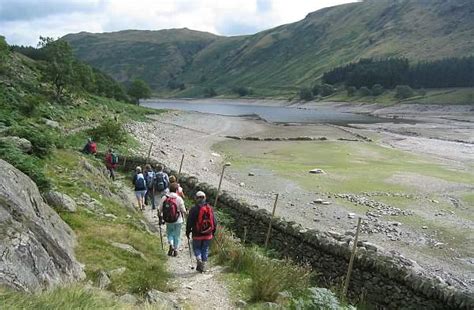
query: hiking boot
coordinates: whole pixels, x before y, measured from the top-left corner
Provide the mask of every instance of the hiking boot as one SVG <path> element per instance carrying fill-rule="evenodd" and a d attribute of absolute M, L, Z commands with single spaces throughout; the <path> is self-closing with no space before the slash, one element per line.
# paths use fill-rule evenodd
<path fill-rule="evenodd" d="M 202 273 L 203 272 L 202 265 L 203 264 L 201 260 L 197 260 L 197 264 L 196 269 L 197 271 Z"/>
<path fill-rule="evenodd" d="M 178 251 L 177 250 L 173 250 L 172 256 L 175 257 L 178 255 Z"/>
<path fill-rule="evenodd" d="M 167 254 L 168 256 L 172 256 L 174 251 L 174 250 L 170 244 L 169 249 L 169 250 Z"/>
<path fill-rule="evenodd" d="M 203 273 L 208 271 L 207 267 L 206 264 L 207 266 L 206 262 L 202 262 L 202 266 L 201 267 L 202 271 L 200 272 L 204 272 Z"/>

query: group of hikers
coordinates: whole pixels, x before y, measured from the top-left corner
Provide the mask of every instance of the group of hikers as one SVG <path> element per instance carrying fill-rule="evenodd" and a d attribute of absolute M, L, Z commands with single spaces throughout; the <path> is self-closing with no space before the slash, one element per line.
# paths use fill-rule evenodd
<path fill-rule="evenodd" d="M 168 252 L 168 256 L 177 256 L 181 242 L 181 232 L 183 223 L 186 221 L 186 236 L 189 242 L 192 237 L 192 247 L 197 263 L 196 270 L 200 272 L 205 272 L 208 259 L 210 243 L 216 231 L 217 223 L 213 209 L 206 200 L 206 194 L 199 190 L 195 195 L 196 204 L 188 212 L 185 206 L 183 189 L 179 184 L 175 176 L 169 176 L 163 170 L 163 166 L 158 164 L 155 171 L 150 164 L 146 164 L 143 172 L 141 167 L 136 167 L 133 179 L 138 210 L 145 210 L 146 205 L 150 205 L 152 212 L 156 211 L 160 226 L 166 224 L 166 233 L 169 246 Z"/>
<path fill-rule="evenodd" d="M 168 256 L 177 256 L 180 248 L 182 224 L 186 221 L 186 236 L 189 241 L 192 237 L 192 247 L 197 263 L 196 270 L 200 272 L 205 272 L 208 259 L 210 244 L 216 231 L 217 223 L 213 209 L 206 200 L 206 194 L 199 190 L 194 196 L 196 204 L 187 212 L 184 200 L 185 196 L 182 188 L 178 183 L 176 177 L 172 175 L 170 177 L 163 169 L 163 165 L 157 164 L 155 171 L 150 164 L 146 164 L 143 170 L 140 166 L 136 167 L 133 179 L 134 190 L 137 201 L 137 210 L 142 211 L 146 210 L 146 206 L 150 206 L 155 217 L 158 217 L 160 228 L 164 223 L 166 226 L 166 233 L 169 246 L 168 252 Z M 105 156 L 105 164 L 109 173 L 110 178 L 115 181 L 115 171 L 118 166 L 118 154 L 110 147 Z M 97 144 L 90 137 L 81 152 L 93 155 L 97 155 Z"/>
<path fill-rule="evenodd" d="M 109 148 L 105 156 L 105 164 L 107 169 L 109 173 L 109 177 L 113 180 L 115 180 L 115 170 L 116 170 L 118 166 L 119 160 L 117 153 L 111 148 Z M 92 155 L 96 156 L 98 152 L 97 144 L 92 138 L 88 138 L 86 145 L 83 147 L 82 151 L 83 153 Z"/>

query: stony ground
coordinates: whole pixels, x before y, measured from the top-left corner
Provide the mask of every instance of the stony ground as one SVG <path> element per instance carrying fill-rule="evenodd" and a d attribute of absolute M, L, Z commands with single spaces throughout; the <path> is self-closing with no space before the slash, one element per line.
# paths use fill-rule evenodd
<path fill-rule="evenodd" d="M 419 154 L 429 155 L 455 167 L 471 168 L 474 160 L 474 148 L 472 144 L 473 121 L 466 117 L 465 107 L 449 112 L 442 111 L 446 117 L 437 120 L 434 113 L 423 113 L 423 106 L 411 110 L 405 107 L 383 111 L 375 106 L 352 107 L 355 112 L 370 112 L 389 117 L 408 117 L 425 121 L 416 125 L 390 123 L 359 126 L 352 128 L 320 125 L 286 126 L 269 124 L 259 120 L 194 113 L 171 112 L 158 116 L 152 122 L 130 124 L 128 128 L 142 144 L 141 152 L 144 156 L 153 141 L 152 156 L 178 170 L 182 154 L 186 154 L 182 171 L 197 176 L 201 180 L 217 186 L 223 162 L 222 155 L 213 151 L 212 146 L 219 142 L 227 140 L 226 136 L 290 137 L 305 136 L 324 136 L 331 140 L 344 139 L 360 139 L 365 136 L 372 137 L 376 134 L 379 144 Z M 256 168 L 252 172 L 257 178 L 231 167 L 226 172 L 222 188 L 245 201 L 270 210 L 276 192 L 280 193 L 280 205 L 277 215 L 300 222 L 307 227 L 343 233 L 354 230 L 357 215 L 348 209 L 341 201 L 370 208 L 364 216 L 363 239 L 383 245 L 392 254 L 405 256 L 416 261 L 429 272 L 433 273 L 451 284 L 472 290 L 474 286 L 474 258 L 466 261 L 459 259 L 455 249 L 437 250 L 443 247 L 434 235 L 427 233 L 423 227 L 413 229 L 394 221 L 381 220 L 380 216 L 410 216 L 394 206 L 380 203 L 378 197 L 387 193 L 368 192 L 360 197 L 350 193 L 340 193 L 338 197 L 318 194 L 303 189 L 297 184 L 283 179 L 270 171 Z M 423 189 L 431 191 L 438 190 L 447 192 L 459 188 L 459 184 L 442 182 L 414 174 L 393 176 L 393 183 L 407 182 L 420 188 L 420 195 L 405 198 L 419 205 L 436 204 L 423 195 Z M 455 225 L 474 228 L 472 221 L 463 221 L 446 210 L 436 214 L 427 214 L 433 217 L 441 216 Z M 430 244 L 436 254 L 419 252 L 416 246 Z M 331 209 L 324 206 L 323 201 L 331 201 Z M 443 126 L 444 130 L 429 130 Z M 388 193 L 396 196 L 405 193 Z M 448 200 L 453 198 L 446 194 Z"/>
<path fill-rule="evenodd" d="M 231 302 L 227 288 L 218 278 L 222 271 L 222 267 L 209 265 L 209 272 L 200 273 L 195 270 L 196 262 L 193 255 L 190 258 L 190 250 L 185 236 L 183 227 L 181 248 L 177 257 L 169 257 L 168 262 L 168 270 L 171 274 L 172 278 L 170 285 L 173 289 L 168 295 L 171 300 L 186 309 L 235 309 Z M 148 220 L 155 228 L 159 232 L 158 221 L 151 209 L 147 209 L 144 213 Z M 163 224 L 162 229 L 163 241 L 165 249 L 167 249 L 166 234 L 166 229 Z"/>

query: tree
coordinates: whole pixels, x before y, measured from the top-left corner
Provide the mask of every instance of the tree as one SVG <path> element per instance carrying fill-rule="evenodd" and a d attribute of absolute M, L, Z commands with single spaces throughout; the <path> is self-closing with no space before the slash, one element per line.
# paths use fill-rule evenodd
<path fill-rule="evenodd" d="M 375 84 L 374 86 L 373 84 L 372 91 L 372 96 L 378 96 L 383 94 L 384 90 L 383 86 L 379 84 Z"/>
<path fill-rule="evenodd" d="M 362 96 L 371 96 L 372 93 L 371 92 L 369 88 L 364 86 L 359 89 L 359 94 Z"/>
<path fill-rule="evenodd" d="M 351 97 L 354 96 L 357 90 L 354 86 L 350 86 L 346 88 L 347 94 L 347 96 Z"/>
<path fill-rule="evenodd" d="M 395 97 L 398 99 L 405 99 L 414 96 L 414 92 L 412 88 L 406 85 L 397 85 L 395 89 Z"/>
<path fill-rule="evenodd" d="M 299 96 L 301 100 L 309 101 L 314 99 L 313 94 L 310 88 L 304 87 L 300 89 Z"/>
<path fill-rule="evenodd" d="M 328 84 L 322 84 L 320 90 L 320 94 L 323 98 L 324 97 L 331 95 L 335 92 L 335 90 L 333 86 Z"/>
<path fill-rule="evenodd" d="M 139 100 L 142 99 L 150 98 L 151 94 L 151 90 L 145 81 L 139 79 L 135 79 L 130 86 L 128 90 L 128 95 L 135 101 L 137 105 L 139 104 Z"/>
<path fill-rule="evenodd" d="M 7 43 L 6 42 L 4 37 L 2 36 L 0 36 L 0 73 L 4 71 L 6 67 L 6 63 L 9 52 L 9 48 Z"/>
<path fill-rule="evenodd" d="M 74 58 L 72 50 L 68 42 L 60 39 L 56 40 L 46 37 L 40 37 L 39 47 L 44 51 L 47 64 L 45 72 L 46 77 L 53 85 L 55 89 L 55 96 L 57 100 L 61 99 L 64 89 L 72 84 L 74 79 L 73 72 L 74 74 L 73 67 Z"/>

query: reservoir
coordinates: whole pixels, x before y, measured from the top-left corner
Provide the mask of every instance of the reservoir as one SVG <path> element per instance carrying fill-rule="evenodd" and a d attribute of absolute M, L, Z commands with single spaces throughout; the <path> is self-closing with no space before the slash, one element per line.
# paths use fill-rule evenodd
<path fill-rule="evenodd" d="M 254 105 L 235 100 L 235 104 L 228 101 L 220 103 L 216 100 L 211 103 L 202 103 L 193 101 L 179 100 L 162 100 L 164 99 L 154 100 L 151 99 L 141 102 L 141 106 L 157 109 L 164 109 L 199 112 L 209 114 L 214 114 L 228 116 L 249 116 L 258 117 L 268 122 L 277 123 L 305 123 L 314 124 L 325 123 L 341 125 L 350 124 L 392 122 L 395 120 L 376 117 L 371 115 L 346 112 L 326 106 L 322 107 L 316 107 L 309 109 L 305 109 L 294 107 L 275 106 L 257 104 L 259 105 Z"/>

